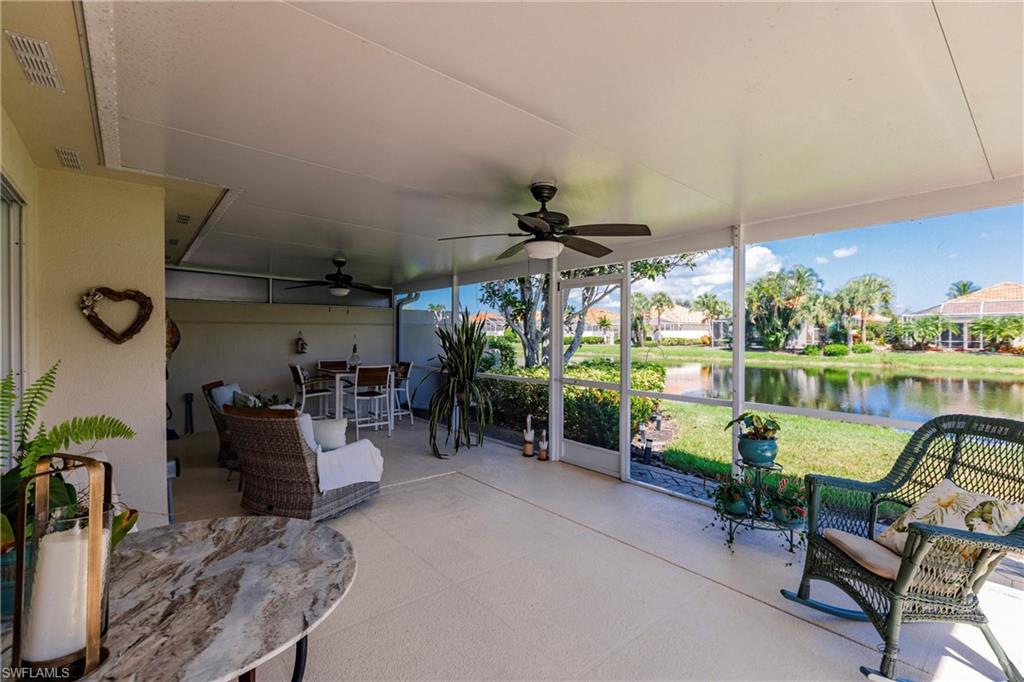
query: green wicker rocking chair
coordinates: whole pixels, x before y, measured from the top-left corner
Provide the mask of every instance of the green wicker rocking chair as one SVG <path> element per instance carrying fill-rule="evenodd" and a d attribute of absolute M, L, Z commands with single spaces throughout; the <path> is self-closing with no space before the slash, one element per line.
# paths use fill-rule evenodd
<path fill-rule="evenodd" d="M 933 419 L 918 429 L 900 454 L 891 472 L 879 481 L 869 483 L 813 474 L 806 477 L 808 500 L 808 546 L 802 579 L 797 593 L 781 590 L 786 598 L 835 616 L 872 623 L 885 642 L 880 671 L 862 667 L 861 672 L 870 679 L 895 679 L 900 630 L 904 622 L 931 621 L 965 623 L 980 627 L 1010 682 L 1021 682 L 1021 675 L 995 637 L 978 602 L 977 593 L 1007 552 L 1024 552 L 1024 522 L 1008 535 L 998 536 L 911 522 L 906 547 L 901 558 L 886 570 L 865 568 L 872 562 L 855 559 L 831 539 L 844 538 L 862 543 L 870 553 L 876 530 L 914 504 L 931 488 L 947 477 L 962 488 L 1013 502 L 1024 502 L 1024 423 L 1012 420 L 950 414 Z M 829 581 L 850 596 L 862 610 L 844 609 L 810 599 L 810 580 Z"/>

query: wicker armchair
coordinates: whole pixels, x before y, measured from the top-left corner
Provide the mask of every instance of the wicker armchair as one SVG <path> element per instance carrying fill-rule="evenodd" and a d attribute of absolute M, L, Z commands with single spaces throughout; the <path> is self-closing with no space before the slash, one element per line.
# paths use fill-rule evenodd
<path fill-rule="evenodd" d="M 232 448 L 231 435 L 223 413 L 215 403 L 211 394 L 212 389 L 223 386 L 224 382 L 220 380 L 203 385 L 201 389 L 211 413 L 218 434 L 220 446 L 217 458 L 218 465 L 237 471 L 237 455 Z"/>
<path fill-rule="evenodd" d="M 870 483 L 810 474 L 806 480 L 809 504 L 807 554 L 798 593 L 782 590 L 784 597 L 835 616 L 870 622 L 885 641 L 880 671 L 862 667 L 860 671 L 870 679 L 894 679 L 901 625 L 906 622 L 933 621 L 973 624 L 982 630 L 1009 681 L 1020 682 L 1021 676 L 998 642 L 978 604 L 977 593 L 1007 552 L 1024 552 L 1024 523 L 1004 537 L 911 522 L 903 557 L 893 561 L 890 580 L 868 569 L 828 538 L 841 530 L 871 545 L 880 524 L 905 511 L 941 480 L 948 478 L 962 488 L 1013 502 L 1024 502 L 1024 422 L 975 416 L 949 415 L 933 419 L 916 430 L 887 477 Z M 839 608 L 810 599 L 810 580 L 829 581 L 850 596 L 863 611 Z"/>
<path fill-rule="evenodd" d="M 316 454 L 307 444 L 299 431 L 299 413 L 294 410 L 243 408 L 225 406 L 225 415 L 245 475 L 242 498 L 243 509 L 256 514 L 275 515 L 318 521 L 338 516 L 351 507 L 379 492 L 379 482 L 361 482 L 323 493 L 318 488 Z"/>

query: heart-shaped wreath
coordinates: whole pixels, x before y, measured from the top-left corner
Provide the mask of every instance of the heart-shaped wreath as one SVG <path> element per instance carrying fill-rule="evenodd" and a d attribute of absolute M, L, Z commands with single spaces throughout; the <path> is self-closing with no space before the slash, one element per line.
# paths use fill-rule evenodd
<path fill-rule="evenodd" d="M 82 312 L 93 327 L 112 343 L 121 344 L 135 336 L 144 326 L 148 321 L 153 310 L 153 306 L 151 298 L 139 291 L 130 289 L 122 291 L 116 291 L 106 287 L 96 287 L 82 297 L 80 307 Z M 130 300 L 138 303 L 138 310 L 135 320 L 123 331 L 117 332 L 110 328 L 100 317 L 96 307 L 99 302 L 105 298 L 115 302 Z"/>

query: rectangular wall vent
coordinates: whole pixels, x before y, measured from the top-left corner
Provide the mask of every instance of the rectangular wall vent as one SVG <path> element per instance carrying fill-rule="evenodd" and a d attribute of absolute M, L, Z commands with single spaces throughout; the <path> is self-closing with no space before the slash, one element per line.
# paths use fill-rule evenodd
<path fill-rule="evenodd" d="M 34 84 L 55 89 L 64 93 L 64 87 L 59 72 L 48 43 L 25 35 L 6 30 L 5 32 L 28 81 Z"/>
<path fill-rule="evenodd" d="M 178 214 L 176 220 L 177 224 L 189 224 L 191 219 L 190 215 L 182 214 Z"/>
<path fill-rule="evenodd" d="M 180 241 L 179 239 L 175 238 L 169 238 L 171 239 L 167 239 L 167 244 L 171 246 L 175 246 L 179 245 Z"/>
<path fill-rule="evenodd" d="M 70 170 L 85 171 L 85 167 L 78 151 L 56 146 L 55 150 L 61 166 Z"/>

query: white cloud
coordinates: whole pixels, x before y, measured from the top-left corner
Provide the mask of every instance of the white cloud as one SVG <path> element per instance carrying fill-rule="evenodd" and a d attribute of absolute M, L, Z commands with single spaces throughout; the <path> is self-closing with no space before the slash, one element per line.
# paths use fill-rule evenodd
<path fill-rule="evenodd" d="M 821 256 L 817 256 L 814 261 L 818 264 L 825 264 L 830 262 L 828 258 L 826 257 Z"/>
<path fill-rule="evenodd" d="M 690 300 L 704 293 L 715 291 L 723 295 L 731 288 L 732 276 L 732 257 L 731 249 L 724 249 L 706 254 L 698 258 L 693 269 L 681 267 L 672 272 L 668 277 L 654 281 L 642 280 L 632 285 L 632 290 L 650 295 L 659 291 L 667 293 L 675 300 L 681 299 Z M 760 245 L 747 247 L 746 258 L 746 276 L 749 281 L 771 272 L 778 272 L 782 267 L 782 261 L 771 249 Z"/>
<path fill-rule="evenodd" d="M 854 255 L 858 253 L 859 249 L 857 246 L 851 246 L 849 247 L 844 247 L 833 250 L 832 254 L 834 258 L 840 259 L 849 257 Z"/>

